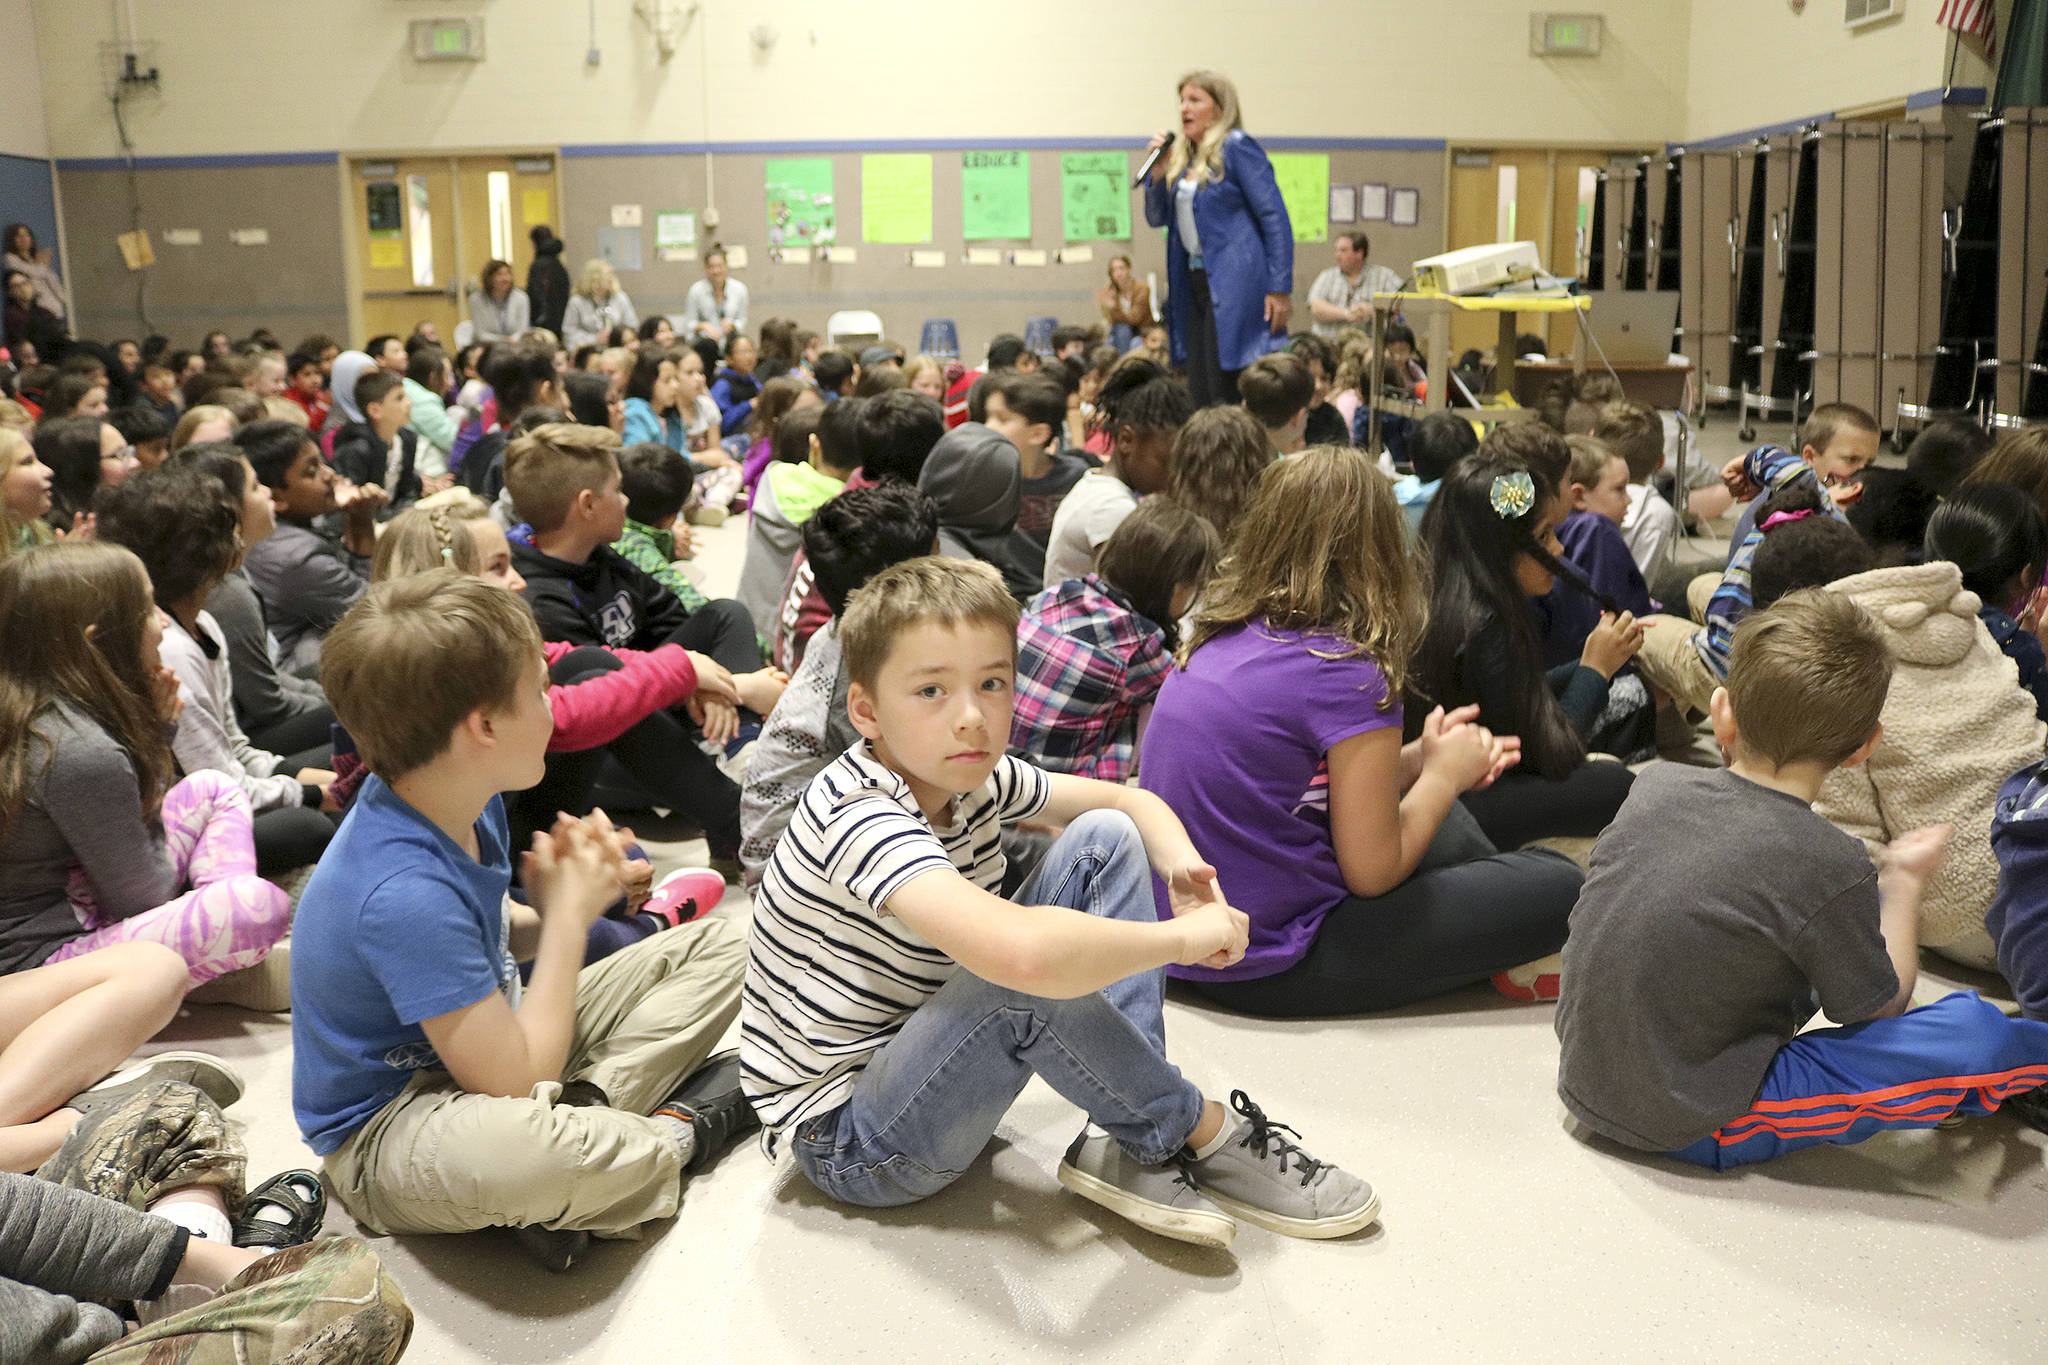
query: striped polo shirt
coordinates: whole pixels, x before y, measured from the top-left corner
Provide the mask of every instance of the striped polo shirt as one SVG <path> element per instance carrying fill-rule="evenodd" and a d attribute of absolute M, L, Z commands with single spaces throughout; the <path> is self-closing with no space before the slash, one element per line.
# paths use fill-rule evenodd
<path fill-rule="evenodd" d="M 769 861 L 755 899 L 741 1014 L 743 1086 L 765 1129 L 764 1146 L 771 1152 L 784 1129 L 844 1105 L 865 1065 L 958 969 L 953 959 L 884 909 L 892 895 L 916 876 L 949 866 L 984 890 L 997 892 L 1005 870 L 1000 828 L 1038 814 L 1049 794 L 1045 773 L 1007 755 L 980 787 L 955 799 L 952 823 L 937 827 L 923 816 L 905 779 L 882 764 L 863 740 L 813 778 Z"/>

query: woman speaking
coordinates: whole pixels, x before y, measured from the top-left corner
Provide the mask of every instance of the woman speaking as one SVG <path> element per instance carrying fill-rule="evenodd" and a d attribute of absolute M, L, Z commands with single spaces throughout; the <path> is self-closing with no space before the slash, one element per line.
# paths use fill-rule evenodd
<path fill-rule="evenodd" d="M 1274 347 L 1271 337 L 1285 332 L 1292 306 L 1293 259 L 1291 223 L 1270 162 L 1260 145 L 1243 130 L 1235 89 L 1227 77 L 1199 70 L 1179 82 L 1180 134 L 1155 136 L 1152 148 L 1172 143 L 1144 188 L 1147 223 L 1168 228 L 1168 323 L 1173 361 L 1184 366 L 1196 405 L 1237 402 L 1237 373 Z"/>

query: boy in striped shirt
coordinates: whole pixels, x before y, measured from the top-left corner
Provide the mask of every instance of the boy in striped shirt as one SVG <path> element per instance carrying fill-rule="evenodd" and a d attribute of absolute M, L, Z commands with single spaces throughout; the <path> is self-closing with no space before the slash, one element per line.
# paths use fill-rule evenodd
<path fill-rule="evenodd" d="M 1227 966 L 1243 955 L 1248 928 L 1166 804 L 1142 790 L 1038 770 L 1003 753 L 1011 727 L 1018 607 L 989 565 L 928 556 L 886 569 L 852 597 L 838 627 L 849 679 L 848 713 L 864 740 L 814 778 L 770 861 L 758 894 L 742 1008 L 742 1081 L 774 1151 L 786 1140 L 805 1176 L 829 1196 L 866 1207 L 911 1203 L 936 1193 L 967 1170 L 1034 1073 L 1086 1112 L 1090 1122 L 1068 1149 L 1057 1174 L 1065 1187 L 1163 1236 L 1228 1247 L 1240 1218 L 1288 1235 L 1327 1239 L 1371 1225 L 1380 1205 L 1368 1184 L 1309 1154 L 1240 1089 L 1227 1111 L 1184 1078 L 1163 1052 L 1163 969 L 1171 963 Z M 1034 817 L 1068 826 L 1016 903 L 994 896 L 1004 870 L 1000 826 Z M 1168 884 L 1173 917 L 1157 920 L 1149 887 L 1154 870 Z"/>

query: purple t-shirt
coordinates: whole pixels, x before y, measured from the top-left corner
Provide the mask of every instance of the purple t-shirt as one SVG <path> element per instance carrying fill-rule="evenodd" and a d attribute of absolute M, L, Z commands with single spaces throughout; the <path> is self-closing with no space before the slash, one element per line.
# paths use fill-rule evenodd
<path fill-rule="evenodd" d="M 1248 980 L 1279 973 L 1305 957 L 1325 916 L 1348 895 L 1329 826 L 1327 752 L 1346 738 L 1377 729 L 1402 727 L 1400 699 L 1387 706 L 1387 681 L 1372 659 L 1318 657 L 1350 648 L 1336 638 L 1273 630 L 1257 621 L 1217 636 L 1194 654 L 1187 667 L 1167 676 L 1143 740 L 1141 784 L 1166 801 L 1186 826 L 1195 849 L 1216 868 L 1227 897 L 1250 917 L 1250 944 L 1242 961 L 1224 970 L 1169 966 L 1170 974 L 1197 980 Z M 1163 888 L 1154 880 L 1160 916 L 1167 914 Z"/>

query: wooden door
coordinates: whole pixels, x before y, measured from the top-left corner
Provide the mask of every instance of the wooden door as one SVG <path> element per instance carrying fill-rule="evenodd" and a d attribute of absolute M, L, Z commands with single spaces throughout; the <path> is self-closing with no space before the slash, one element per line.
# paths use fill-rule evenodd
<path fill-rule="evenodd" d="M 1447 249 L 1455 249 L 1504 241 L 1532 240 L 1545 253 L 1553 252 L 1553 152 L 1541 149 L 1490 150 L 1466 149 L 1453 152 Z M 1451 320 L 1452 362 L 1466 349 L 1490 350 L 1498 344 L 1498 320 L 1492 315 L 1456 313 Z M 1547 336 L 1547 316 L 1532 314 L 1519 318 L 1519 330 Z M 1556 257 L 1546 253 L 1545 268 L 1561 274 Z"/>
<path fill-rule="evenodd" d="M 488 261 L 503 260 L 512 265 L 515 284 L 522 289 L 534 254 L 528 231 L 538 225 L 558 226 L 558 207 L 555 192 L 555 159 L 551 154 L 537 153 L 520 155 L 464 156 L 455 161 L 456 204 L 464 317 L 467 296 Z"/>
<path fill-rule="evenodd" d="M 360 290 L 357 345 L 370 336 L 388 333 L 404 337 L 421 321 L 434 322 L 444 340 L 451 339 L 459 315 L 456 299 L 457 241 L 453 166 L 446 157 L 357 160 L 351 180 L 351 224 Z"/>
<path fill-rule="evenodd" d="M 1685 228 L 1681 270 L 1681 319 L 1683 349 L 1693 363 L 1703 389 L 1727 386 L 1741 231 L 1741 200 L 1745 187 L 1738 183 L 1738 155 L 1729 151 L 1687 151 L 1684 163 Z"/>

